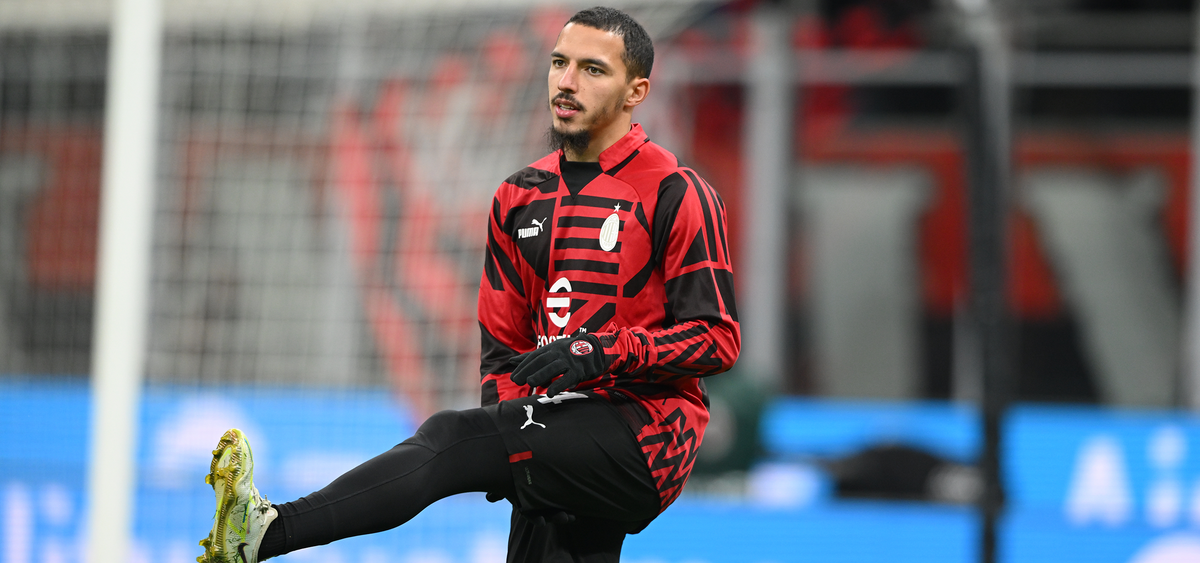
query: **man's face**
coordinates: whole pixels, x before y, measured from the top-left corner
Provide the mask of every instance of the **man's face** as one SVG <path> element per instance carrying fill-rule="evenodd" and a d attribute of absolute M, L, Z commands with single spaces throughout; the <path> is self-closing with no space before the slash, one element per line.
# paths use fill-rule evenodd
<path fill-rule="evenodd" d="M 611 124 L 623 107 L 630 88 L 625 65 L 621 57 L 624 50 L 624 38 L 605 31 L 572 23 L 563 28 L 551 56 L 548 80 L 552 127 L 560 135 L 576 135 L 594 133 Z"/>

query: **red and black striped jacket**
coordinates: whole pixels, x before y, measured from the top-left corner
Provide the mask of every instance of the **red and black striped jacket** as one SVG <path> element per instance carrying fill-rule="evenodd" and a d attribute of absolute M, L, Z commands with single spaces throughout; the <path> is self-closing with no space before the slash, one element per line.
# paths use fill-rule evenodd
<path fill-rule="evenodd" d="M 677 498 L 690 472 L 709 417 L 702 378 L 729 370 L 739 354 L 740 340 L 728 246 L 724 205 L 715 190 L 671 153 L 651 142 L 636 123 L 627 135 L 600 154 L 599 163 L 566 162 L 559 150 L 507 178 L 496 192 L 490 216 L 487 248 L 478 306 L 482 338 L 481 368 L 483 405 L 526 396 L 533 390 L 511 383 L 509 358 L 559 338 L 586 332 L 598 336 L 609 363 L 609 373 L 578 386 L 616 403 L 634 428 L 659 489 L 663 510 Z"/>

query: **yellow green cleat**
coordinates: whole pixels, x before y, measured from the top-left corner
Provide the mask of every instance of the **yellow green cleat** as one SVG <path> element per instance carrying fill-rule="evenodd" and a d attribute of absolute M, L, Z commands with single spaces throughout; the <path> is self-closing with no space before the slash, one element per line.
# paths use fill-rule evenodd
<path fill-rule="evenodd" d="M 245 436 L 239 429 L 231 429 L 223 435 L 213 453 L 213 459 L 205 482 L 213 486 L 216 497 L 216 509 L 214 526 L 207 537 L 199 542 L 205 550 L 203 555 L 197 558 L 198 563 L 258 563 L 257 552 L 268 525 L 276 518 L 277 512 L 265 498 L 261 497 L 253 484 L 253 454 Z"/>

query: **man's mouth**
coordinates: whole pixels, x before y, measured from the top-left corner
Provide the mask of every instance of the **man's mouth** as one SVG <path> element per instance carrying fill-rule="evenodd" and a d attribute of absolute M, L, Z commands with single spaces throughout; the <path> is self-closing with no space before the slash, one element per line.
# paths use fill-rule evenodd
<path fill-rule="evenodd" d="M 568 119 L 579 113 L 582 109 L 579 105 L 572 101 L 562 98 L 557 98 L 552 103 L 553 110 L 556 116 L 562 119 Z"/>

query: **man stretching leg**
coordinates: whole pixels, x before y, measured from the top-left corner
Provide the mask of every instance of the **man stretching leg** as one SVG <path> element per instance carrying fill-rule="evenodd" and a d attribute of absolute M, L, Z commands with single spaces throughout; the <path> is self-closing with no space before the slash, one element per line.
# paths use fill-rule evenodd
<path fill-rule="evenodd" d="M 320 491 L 278 506 L 261 499 L 253 484 L 251 449 L 240 431 L 231 430 L 219 442 L 208 479 L 217 494 L 217 518 L 199 562 L 253 563 L 295 550 L 400 526 L 436 500 L 464 492 L 485 492 L 489 501 L 508 500 L 512 506 L 508 562 L 617 562 L 625 534 L 638 532 L 677 498 L 688 478 L 708 420 L 707 397 L 701 378 L 727 371 L 737 358 L 740 343 L 723 203 L 711 186 L 669 152 L 651 142 L 631 114 L 649 92 L 654 49 L 645 30 L 625 13 L 607 7 L 578 11 L 564 26 L 549 57 L 548 82 L 552 153 L 508 177 L 497 189 L 488 219 L 488 236 L 478 306 L 481 337 L 482 408 L 433 414 L 410 439 L 342 475 Z"/>

